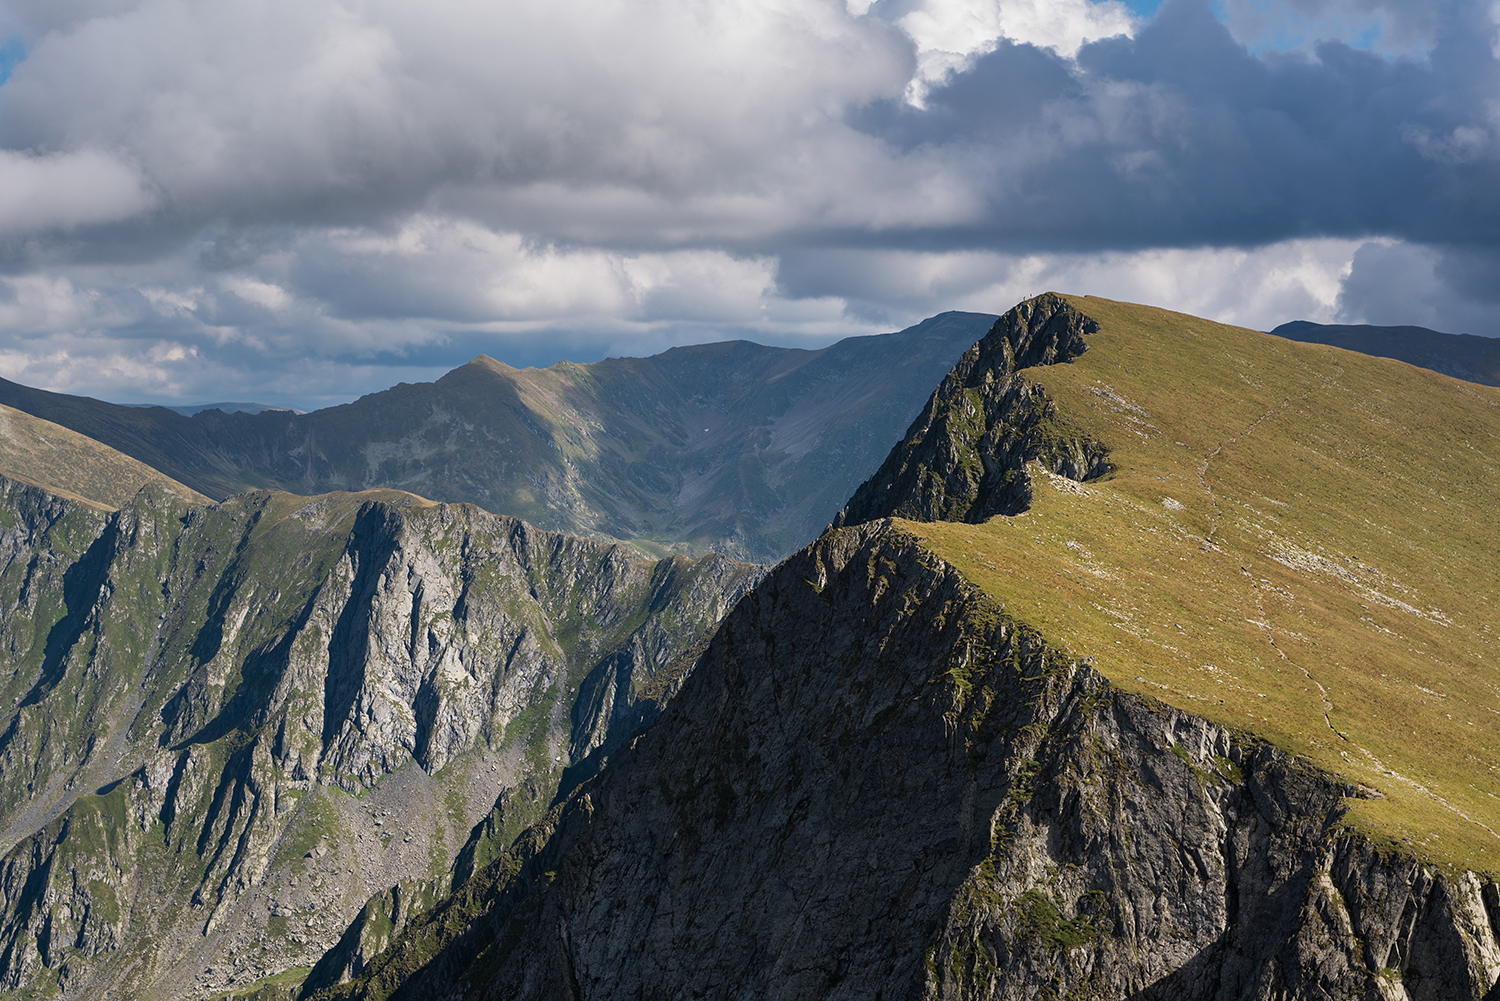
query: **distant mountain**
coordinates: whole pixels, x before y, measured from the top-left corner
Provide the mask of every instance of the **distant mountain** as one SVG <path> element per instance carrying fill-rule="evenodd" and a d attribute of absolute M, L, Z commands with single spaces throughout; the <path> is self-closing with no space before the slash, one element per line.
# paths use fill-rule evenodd
<path fill-rule="evenodd" d="M 281 411 L 299 414 L 306 412 L 291 408 L 252 402 L 212 402 L 174 406 L 151 404 L 123 404 L 127 406 L 140 409 L 160 406 L 185 416 L 192 416 L 205 411 L 218 409 L 226 413 L 243 413 L 254 414 L 266 411 Z"/>
<path fill-rule="evenodd" d="M 82 500 L 94 507 L 114 509 L 124 504 L 149 482 L 192 503 L 206 503 L 209 499 L 141 462 L 70 429 L 6 406 L 0 406 L 0 475 L 38 487 L 63 497 Z"/>
<path fill-rule="evenodd" d="M 1301 342 L 1327 344 L 1370 355 L 1394 359 L 1464 380 L 1490 386 L 1500 386 L 1500 338 L 1449 334 L 1416 326 L 1329 325 L 1300 320 L 1283 324 L 1272 330 L 1272 334 Z"/>
<path fill-rule="evenodd" d="M 216 499 L 257 487 L 308 493 L 395 487 L 441 501 L 464 501 L 556 531 L 634 541 L 648 553 L 718 551 L 754 561 L 774 561 L 814 539 L 905 430 L 937 382 L 996 319 L 990 315 L 950 311 L 896 334 L 850 338 L 818 351 L 770 347 L 739 341 L 676 348 L 655 356 L 517 370 L 483 355 L 430 384 L 403 384 L 344 405 L 304 414 L 203 412 L 189 418 L 160 407 L 141 409 L 41 391 L 0 380 L 0 402 L 75 430 L 119 450 Z"/>
<path fill-rule="evenodd" d="M 586 776 L 674 693 L 719 620 L 764 570 L 720 557 L 640 560 L 616 546 L 546 533 L 466 505 L 439 505 L 393 490 L 306 498 L 256 491 L 219 504 L 193 505 L 166 489 L 146 487 L 110 513 L 0 475 L 0 800 L 0 996 L 15 999 L 203 999 L 264 975 L 309 967 L 335 945 L 371 897 L 406 910 L 449 889 L 458 870 L 541 815 L 557 790 Z M 471 834 L 499 799 L 504 821 Z"/>

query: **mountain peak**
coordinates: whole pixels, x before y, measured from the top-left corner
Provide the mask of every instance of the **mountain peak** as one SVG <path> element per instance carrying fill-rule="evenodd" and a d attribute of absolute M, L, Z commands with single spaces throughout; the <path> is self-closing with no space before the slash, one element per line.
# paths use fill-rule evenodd
<path fill-rule="evenodd" d="M 1398 360 L 1456 378 L 1485 385 L 1500 386 L 1500 338 L 1445 333 L 1418 326 L 1391 326 L 1336 324 L 1320 324 L 1305 320 L 1297 320 L 1280 325 L 1269 332 L 1274 335 L 1301 342 L 1323 344 L 1370 355 Z"/>
<path fill-rule="evenodd" d="M 1064 363 L 1088 350 L 1087 336 L 1098 330 L 1098 324 L 1057 293 L 1047 293 L 1020 304 L 998 319 L 984 338 L 969 349 L 934 392 L 925 409 L 873 477 L 861 486 L 835 520 L 835 526 L 861 523 L 883 517 L 980 522 L 996 514 L 1012 514 L 1025 508 L 1031 489 L 1024 463 L 1038 459 L 1049 469 L 1081 480 L 1104 471 L 1107 449 L 1095 441 L 1059 434 L 1043 399 L 1016 373 L 1034 366 Z"/>

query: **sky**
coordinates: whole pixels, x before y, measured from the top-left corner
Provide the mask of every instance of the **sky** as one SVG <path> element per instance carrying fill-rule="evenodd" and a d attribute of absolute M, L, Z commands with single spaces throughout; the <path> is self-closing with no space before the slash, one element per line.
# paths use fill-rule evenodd
<path fill-rule="evenodd" d="M 1027 295 L 1053 290 L 1150 303 L 1264 330 L 1291 319 L 1421 325 L 1452 332 L 1500 336 L 1500 0 L 645 0 L 0 0 L 0 378 L 123 402 L 257 401 L 309 409 L 440 374 L 483 352 L 516 366 L 654 353 L 672 345 L 739 337 L 800 348 L 903 327 L 950 308 L 1000 313 Z"/>

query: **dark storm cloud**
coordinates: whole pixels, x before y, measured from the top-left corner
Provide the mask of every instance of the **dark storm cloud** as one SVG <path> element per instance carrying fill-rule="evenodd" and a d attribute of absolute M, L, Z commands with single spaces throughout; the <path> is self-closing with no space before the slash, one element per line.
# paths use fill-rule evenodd
<path fill-rule="evenodd" d="M 1500 239 L 1500 167 L 1494 133 L 1494 100 L 1500 91 L 1494 23 L 1477 3 L 1455 11 L 1426 61 L 1392 60 L 1336 42 L 1318 45 L 1312 52 L 1250 54 L 1200 1 L 1169 0 L 1136 37 L 1107 39 L 1081 48 L 1075 65 L 1037 48 L 1003 43 L 930 97 L 925 110 L 889 104 L 860 113 L 861 125 L 906 149 L 937 148 L 971 158 L 984 175 L 985 212 L 967 224 L 929 232 L 928 239 L 954 246 L 1083 248 L 1259 244 L 1296 237 L 1387 235 L 1424 242 L 1489 242 Z"/>
<path fill-rule="evenodd" d="M 1373 0 L 1225 0 L 1168 0 L 1146 21 L 1112 0 L 880 0 L 868 9 L 853 0 L 643 0 L 601 7 L 585 0 L 441 0 L 421 8 L 396 0 L 230 0 L 194 6 L 160 0 L 0 1 L 0 48 L 24 54 L 0 89 L 0 375 L 62 388 L 147 397 L 229 395 L 286 403 L 362 391 L 489 352 L 535 363 L 566 353 L 578 360 L 730 335 L 806 344 L 905 324 L 948 307 L 1001 311 L 1021 295 L 1053 286 L 1153 302 L 1265 327 L 1296 316 L 1382 319 L 1393 310 L 1492 333 L 1500 230 L 1500 30 L 1491 3 L 1390 4 Z"/>

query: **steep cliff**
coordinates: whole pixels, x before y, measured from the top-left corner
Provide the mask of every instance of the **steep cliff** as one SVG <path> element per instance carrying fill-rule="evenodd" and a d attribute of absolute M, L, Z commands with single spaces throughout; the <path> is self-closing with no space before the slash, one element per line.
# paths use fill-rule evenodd
<path fill-rule="evenodd" d="M 880 523 L 835 531 L 779 568 L 726 620 L 701 663 L 658 723 L 509 853 L 415 925 L 361 980 L 327 995 L 352 998 L 919 997 L 1480 998 L 1500 973 L 1496 883 L 1384 855 L 1371 840 L 1340 828 L 1344 796 L 1356 791 L 1256 739 L 1120 690 L 1046 641 L 899 529 Z"/>
<path fill-rule="evenodd" d="M 450 865 L 499 797 L 510 791 L 516 829 L 545 810 L 560 783 L 575 781 L 658 709 L 720 618 L 763 571 L 719 557 L 642 561 L 615 547 L 538 531 L 520 521 L 393 492 L 302 497 L 260 492 L 205 507 L 150 485 L 113 514 L 14 481 L 0 480 L 0 584 L 18 600 L 0 615 L 0 641 L 7 652 L 0 693 L 8 710 L 0 726 L 0 987 L 16 996 L 199 997 L 313 963 L 341 939 L 370 899 L 400 895 L 420 884 L 429 900 L 451 889 Z"/>
<path fill-rule="evenodd" d="M 1469 999 L 1500 995 L 1500 902 L 1494 685 L 1497 529 L 1485 513 L 1500 489 L 1500 394 L 1394 365 L 1142 307 L 1048 295 L 1019 307 L 970 353 L 831 533 L 778 568 L 731 613 L 660 720 L 488 866 L 410 926 L 352 983 L 327 989 L 323 997 L 624 998 L 836 998 Z M 886 521 L 887 513 L 953 521 Z"/>

